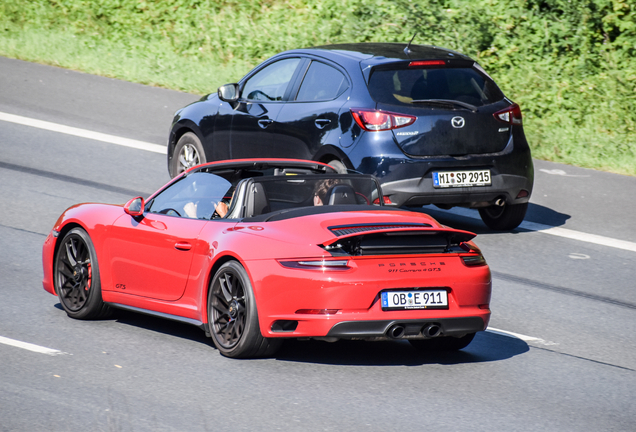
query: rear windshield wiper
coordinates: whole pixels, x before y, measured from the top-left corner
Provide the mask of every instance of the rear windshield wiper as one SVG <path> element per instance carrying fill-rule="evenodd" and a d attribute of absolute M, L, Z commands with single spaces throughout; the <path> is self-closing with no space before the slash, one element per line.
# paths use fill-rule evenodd
<path fill-rule="evenodd" d="M 471 110 L 473 112 L 477 112 L 478 108 L 476 106 L 463 102 L 455 100 L 439 99 L 423 99 L 419 100 L 414 100 L 410 103 L 417 103 L 435 105 L 442 105 L 449 106 L 447 105 L 459 106 L 463 108 Z"/>

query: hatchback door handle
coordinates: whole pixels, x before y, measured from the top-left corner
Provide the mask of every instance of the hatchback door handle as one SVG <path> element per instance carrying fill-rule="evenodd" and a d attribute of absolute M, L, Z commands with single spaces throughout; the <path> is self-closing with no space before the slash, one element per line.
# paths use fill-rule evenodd
<path fill-rule="evenodd" d="M 192 247 L 193 246 L 189 243 L 185 242 L 177 242 L 175 245 L 175 249 L 180 250 L 187 251 L 191 249 Z"/>
<path fill-rule="evenodd" d="M 267 128 L 270 124 L 274 122 L 272 119 L 262 119 L 258 120 L 258 125 L 263 129 Z"/>
<path fill-rule="evenodd" d="M 317 127 L 320 129 L 322 129 L 328 125 L 332 121 L 329 119 L 316 119 L 315 122 L 316 127 Z"/>

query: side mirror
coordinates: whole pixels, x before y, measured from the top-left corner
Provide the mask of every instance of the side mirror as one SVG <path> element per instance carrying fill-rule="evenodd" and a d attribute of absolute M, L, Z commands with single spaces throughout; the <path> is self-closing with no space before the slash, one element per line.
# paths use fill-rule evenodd
<path fill-rule="evenodd" d="M 133 217 L 138 217 L 143 215 L 144 211 L 145 203 L 143 197 L 137 197 L 128 201 L 124 206 L 124 212 Z"/>
<path fill-rule="evenodd" d="M 226 102 L 233 103 L 238 101 L 239 95 L 239 85 L 236 83 L 227 84 L 223 85 L 218 88 L 218 95 L 221 100 Z"/>

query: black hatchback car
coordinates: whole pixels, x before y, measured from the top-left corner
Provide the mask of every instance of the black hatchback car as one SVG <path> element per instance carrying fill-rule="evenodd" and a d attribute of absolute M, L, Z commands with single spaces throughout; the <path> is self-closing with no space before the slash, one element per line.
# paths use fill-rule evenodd
<path fill-rule="evenodd" d="M 170 131 L 168 145 L 168 166 L 171 176 L 199 163 L 227 159 L 274 157 L 309 159 L 327 163 L 343 173 L 349 170 L 375 175 L 382 183 L 386 204 L 411 207 L 433 204 L 445 209 L 457 206 L 477 208 L 484 222 L 492 229 L 507 230 L 515 228 L 523 221 L 532 190 L 534 171 L 529 147 L 524 134 L 520 107 L 505 96 L 489 75 L 473 59 L 456 52 L 432 46 L 379 43 L 333 45 L 287 51 L 268 59 L 235 84 L 228 84 L 177 112 Z"/>

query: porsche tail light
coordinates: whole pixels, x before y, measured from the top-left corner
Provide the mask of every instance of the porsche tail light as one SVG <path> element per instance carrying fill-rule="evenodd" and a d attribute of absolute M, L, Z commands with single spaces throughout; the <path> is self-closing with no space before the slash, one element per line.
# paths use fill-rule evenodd
<path fill-rule="evenodd" d="M 474 253 L 471 255 L 461 256 L 463 264 L 469 267 L 483 266 L 487 264 L 485 259 L 482 254 L 479 248 L 478 248 L 472 244 L 465 242 L 458 244 L 464 251 Z"/>
<path fill-rule="evenodd" d="M 322 271 L 338 271 L 347 270 L 351 267 L 348 266 L 348 260 L 300 260 L 296 261 L 278 261 L 284 267 L 295 269 L 319 270 Z"/>
<path fill-rule="evenodd" d="M 394 129 L 407 126 L 414 123 L 417 117 L 409 115 L 402 114 L 385 111 L 351 108 L 351 112 L 353 117 L 357 124 L 363 129 L 367 131 L 382 131 Z"/>
<path fill-rule="evenodd" d="M 332 315 L 336 314 L 339 310 L 340 309 L 301 309 L 294 312 L 297 314 L 303 314 L 322 315 Z"/>
<path fill-rule="evenodd" d="M 478 254 L 480 255 L 464 256 L 461 257 L 462 261 L 466 266 L 471 267 L 482 266 L 486 265 L 486 261 L 482 254 Z"/>
<path fill-rule="evenodd" d="M 506 123 L 513 124 L 517 125 L 522 123 L 522 117 L 521 110 L 518 104 L 515 103 L 503 110 L 498 111 L 493 114 L 494 118 L 498 120 Z"/>

